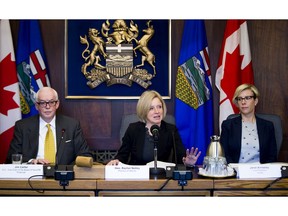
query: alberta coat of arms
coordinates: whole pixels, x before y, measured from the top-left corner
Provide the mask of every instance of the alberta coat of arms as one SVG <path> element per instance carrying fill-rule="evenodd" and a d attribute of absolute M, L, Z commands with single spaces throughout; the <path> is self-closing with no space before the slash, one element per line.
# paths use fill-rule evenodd
<path fill-rule="evenodd" d="M 149 47 L 149 41 L 153 38 L 155 31 L 151 20 L 147 21 L 146 26 L 142 31 L 134 21 L 130 21 L 129 26 L 123 19 L 118 19 L 112 24 L 107 20 L 102 23 L 101 29 L 90 27 L 86 35 L 80 37 L 80 43 L 84 45 L 82 54 L 83 62 L 81 69 L 81 71 L 87 80 L 87 85 L 91 88 L 95 88 L 105 81 L 108 87 L 115 84 L 123 84 L 129 86 L 131 86 L 134 82 L 146 89 L 152 84 L 152 80 L 156 75 L 157 68 L 155 62 L 155 56 Z M 139 55 L 141 55 L 141 63 L 134 65 L 134 59 Z M 149 65 L 149 67 L 142 67 L 145 65 Z"/>

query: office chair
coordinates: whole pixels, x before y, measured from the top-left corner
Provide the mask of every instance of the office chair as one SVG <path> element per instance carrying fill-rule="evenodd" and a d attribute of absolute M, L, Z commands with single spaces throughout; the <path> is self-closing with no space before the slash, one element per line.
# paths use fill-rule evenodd
<path fill-rule="evenodd" d="M 275 114 L 263 114 L 257 113 L 256 116 L 258 117 L 272 122 L 274 126 L 276 142 L 277 146 L 277 155 L 278 157 L 282 144 L 283 136 L 282 125 L 280 116 L 279 116 Z M 241 114 L 232 114 L 227 117 L 227 119 L 235 118 Z"/>
<path fill-rule="evenodd" d="M 138 119 L 137 114 L 127 114 L 129 115 L 125 115 L 122 117 L 120 131 L 120 143 L 122 143 L 122 139 L 130 123 L 136 122 L 139 121 L 139 117 Z M 165 121 L 168 123 L 174 124 L 175 126 L 175 120 L 174 116 L 173 116 L 169 114 L 167 114 L 164 120 Z"/>

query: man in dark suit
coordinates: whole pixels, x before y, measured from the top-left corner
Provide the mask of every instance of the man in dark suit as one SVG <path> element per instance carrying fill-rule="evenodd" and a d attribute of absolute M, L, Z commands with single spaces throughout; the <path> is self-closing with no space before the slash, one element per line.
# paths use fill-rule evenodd
<path fill-rule="evenodd" d="M 83 134 L 79 121 L 70 117 L 59 114 L 55 114 L 59 106 L 60 102 L 58 98 L 58 94 L 52 87 L 43 87 L 36 93 L 36 108 L 39 112 L 39 114 L 28 118 L 17 121 L 15 125 L 13 138 L 10 144 L 10 148 L 8 152 L 6 163 L 11 163 L 11 156 L 15 153 L 21 153 L 23 156 L 23 162 L 26 162 L 34 164 L 51 164 L 55 163 L 58 165 L 65 165 L 74 164 L 77 156 L 85 156 L 92 157 L 88 146 Z M 50 124 L 53 134 L 55 146 L 55 156 L 50 159 L 45 158 L 44 147 L 46 132 L 47 134 L 47 124 Z"/>

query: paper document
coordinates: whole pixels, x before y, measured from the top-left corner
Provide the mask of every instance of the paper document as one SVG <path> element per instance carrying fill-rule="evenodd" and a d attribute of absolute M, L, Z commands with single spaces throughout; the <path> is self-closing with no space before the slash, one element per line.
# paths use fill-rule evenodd
<path fill-rule="evenodd" d="M 159 161 L 157 161 L 157 168 L 162 168 L 166 169 L 167 166 L 176 166 L 176 164 L 174 163 Z M 150 167 L 151 168 L 155 167 L 154 166 L 154 161 L 152 161 L 146 164 L 146 165 Z"/>

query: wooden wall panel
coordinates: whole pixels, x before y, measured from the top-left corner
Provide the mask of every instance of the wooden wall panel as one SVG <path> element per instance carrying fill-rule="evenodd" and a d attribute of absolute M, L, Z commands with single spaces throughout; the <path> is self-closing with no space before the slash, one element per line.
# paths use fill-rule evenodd
<path fill-rule="evenodd" d="M 119 132 L 121 120 L 123 114 L 135 113 L 137 100 L 79 100 L 65 99 L 65 64 L 64 60 L 65 52 L 65 42 L 64 38 L 65 20 L 40 20 L 40 24 L 46 57 L 48 62 L 48 66 L 52 85 L 59 93 L 61 104 L 59 111 L 63 113 L 74 117 L 80 120 L 85 135 L 90 146 L 94 150 L 114 150 L 118 149 L 120 145 L 119 138 Z M 281 116 L 283 123 L 284 140 L 279 160 L 284 161 L 288 161 L 288 125 L 287 120 L 288 116 L 287 112 L 288 90 L 287 84 L 288 78 L 287 67 L 288 39 L 287 41 L 288 29 L 288 20 L 248 20 L 248 27 L 253 66 L 256 86 L 259 88 L 261 95 L 260 101 L 257 107 L 257 112 L 270 113 L 274 113 Z M 205 20 L 209 49 L 214 96 L 213 100 L 214 104 L 214 118 L 215 134 L 219 134 L 218 121 L 218 117 L 219 107 L 218 106 L 219 94 L 214 85 L 215 75 L 226 22 L 223 20 Z M 171 23 L 171 52 L 172 98 L 166 101 L 168 109 L 168 113 L 173 114 L 174 108 L 175 76 L 176 76 L 183 26 L 183 20 L 173 20 Z M 15 48 L 17 47 L 17 43 L 19 20 L 11 20 L 11 26 Z"/>

